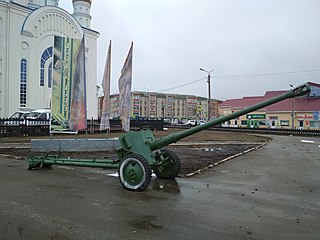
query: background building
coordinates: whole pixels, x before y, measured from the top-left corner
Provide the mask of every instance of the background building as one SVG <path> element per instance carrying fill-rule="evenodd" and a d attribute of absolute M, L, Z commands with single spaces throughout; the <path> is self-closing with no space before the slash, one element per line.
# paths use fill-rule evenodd
<path fill-rule="evenodd" d="M 310 94 L 299 97 L 288 99 L 266 107 L 258 111 L 247 114 L 236 119 L 231 120 L 223 124 L 223 126 L 236 127 L 258 127 L 281 128 L 290 128 L 313 129 L 320 129 L 320 84 L 309 82 L 311 90 Z M 245 97 L 241 99 L 233 99 L 222 102 L 219 106 L 219 115 L 223 116 L 253 105 L 284 93 L 288 91 L 267 91 L 264 96 L 249 97 Z"/>
<path fill-rule="evenodd" d="M 159 118 L 159 117 L 168 119 L 173 122 L 183 121 L 187 119 L 208 119 L 208 102 L 207 98 L 190 95 L 171 94 L 148 92 L 133 91 L 131 98 L 131 113 L 132 117 L 142 117 Z M 110 117 L 119 117 L 120 113 L 119 108 L 119 94 L 115 94 L 110 96 Z M 211 118 L 217 117 L 218 113 L 218 103 L 222 101 L 215 100 L 211 100 Z M 100 107 L 99 108 L 100 110 L 99 117 L 101 112 L 103 97 L 99 98 Z"/>
<path fill-rule="evenodd" d="M 91 15 L 90 17 L 91 0 L 73 0 L 74 13 L 72 15 L 58 7 L 58 0 L 17 0 L 13 1 L 5 0 L 0 0 L 0 117 L 7 117 L 16 111 L 23 108 L 47 108 L 51 106 L 52 59 L 53 51 L 53 43 L 54 35 L 81 39 L 85 33 L 86 52 L 87 94 L 87 116 L 96 118 L 98 110 L 97 108 L 96 69 L 97 61 L 96 57 L 97 49 L 97 40 L 99 33 L 90 29 Z"/>

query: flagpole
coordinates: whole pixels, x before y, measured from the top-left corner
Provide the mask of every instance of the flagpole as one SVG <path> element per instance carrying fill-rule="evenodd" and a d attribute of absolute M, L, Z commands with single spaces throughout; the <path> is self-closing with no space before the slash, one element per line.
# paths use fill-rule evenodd
<path fill-rule="evenodd" d="M 83 64 L 84 68 L 83 66 L 84 86 L 84 91 L 85 109 L 84 113 L 85 112 L 86 129 L 86 137 L 88 134 L 88 128 L 87 119 L 88 121 L 87 116 L 87 102 L 86 85 L 86 73 L 85 56 L 85 33 L 83 33 L 83 39 L 82 39 L 84 47 L 82 52 L 83 56 Z"/>

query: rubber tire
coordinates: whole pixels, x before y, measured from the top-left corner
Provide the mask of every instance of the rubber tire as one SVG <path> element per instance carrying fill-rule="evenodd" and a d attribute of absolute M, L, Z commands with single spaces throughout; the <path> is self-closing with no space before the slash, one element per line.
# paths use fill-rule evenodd
<path fill-rule="evenodd" d="M 131 154 L 126 155 L 122 161 L 121 162 L 118 170 L 119 178 L 120 181 L 123 187 L 128 190 L 133 191 L 144 191 L 149 185 L 151 181 L 151 175 L 152 171 L 150 166 L 147 160 L 142 156 L 138 154 L 131 153 Z M 131 176 L 125 175 L 126 170 L 130 172 Z M 142 174 L 141 179 L 139 179 L 139 174 Z M 140 181 L 136 183 L 135 182 L 136 180 Z"/>
<path fill-rule="evenodd" d="M 163 179 L 174 179 L 179 175 L 181 167 L 181 162 L 179 156 L 174 152 L 168 149 L 164 148 L 165 149 L 161 149 L 162 154 L 166 157 L 168 157 L 167 162 L 168 160 L 167 165 L 163 166 L 157 166 L 153 168 L 154 172 L 158 178 Z"/>

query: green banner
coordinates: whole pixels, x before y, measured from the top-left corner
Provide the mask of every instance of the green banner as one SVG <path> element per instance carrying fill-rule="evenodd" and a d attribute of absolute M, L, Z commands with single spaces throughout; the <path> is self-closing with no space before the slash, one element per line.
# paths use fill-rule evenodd
<path fill-rule="evenodd" d="M 72 83 L 76 68 L 77 58 L 81 42 L 81 39 L 75 39 L 64 37 L 54 36 L 54 46 L 53 69 L 52 99 L 52 104 L 51 108 L 52 114 L 51 128 L 51 132 L 62 131 L 70 131 L 69 120 L 71 107 L 70 107 L 72 100 Z"/>

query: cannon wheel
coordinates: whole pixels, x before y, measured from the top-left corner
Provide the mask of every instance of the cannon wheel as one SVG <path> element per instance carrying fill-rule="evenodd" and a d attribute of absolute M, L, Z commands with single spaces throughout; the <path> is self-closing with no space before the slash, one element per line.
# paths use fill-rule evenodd
<path fill-rule="evenodd" d="M 154 171 L 157 177 L 161 179 L 174 179 L 179 175 L 181 166 L 181 162 L 179 156 L 174 152 L 170 150 L 165 148 L 166 149 L 161 149 L 161 153 L 162 153 L 165 160 L 163 164 L 155 166 Z"/>
<path fill-rule="evenodd" d="M 145 158 L 138 154 L 131 154 L 133 153 L 126 155 L 122 161 L 121 161 L 118 172 L 120 181 L 124 188 L 135 191 L 142 191 L 146 189 L 149 185 L 151 181 L 151 168 L 148 162 Z"/>

